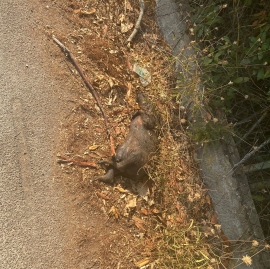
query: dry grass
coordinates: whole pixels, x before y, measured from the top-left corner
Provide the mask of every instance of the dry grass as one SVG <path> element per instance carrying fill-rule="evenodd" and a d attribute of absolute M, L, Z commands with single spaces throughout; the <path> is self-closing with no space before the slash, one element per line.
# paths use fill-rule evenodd
<path fill-rule="evenodd" d="M 136 22 L 139 8 L 138 1 L 124 1 L 103 3 L 99 1 L 71 1 L 67 2 L 62 0 L 59 5 L 70 21 L 70 32 L 53 31 L 55 35 L 71 50 L 99 93 L 111 125 L 116 144 L 120 144 L 125 137 L 132 113 L 136 110 L 135 95 L 136 89 L 143 88 L 138 77 L 130 68 L 135 63 L 147 69 L 152 75 L 152 83 L 143 89 L 155 105 L 160 115 L 160 123 L 157 129 L 160 141 L 158 154 L 146 165 L 151 181 L 148 186 L 146 195 L 140 196 L 132 191 L 133 185 L 127 180 L 119 179 L 120 184 L 113 188 L 93 180 L 105 171 L 97 170 L 66 165 L 62 165 L 62 170 L 75 203 L 84 213 L 95 212 L 105 213 L 108 221 L 117 234 L 117 238 L 113 237 L 114 230 L 100 235 L 99 240 L 104 240 L 103 252 L 100 258 L 100 268 L 108 268 L 113 265 L 117 268 L 161 268 L 226 268 L 228 244 L 219 227 L 210 200 L 200 178 L 200 172 L 194 160 L 194 152 L 192 143 L 185 130 L 187 129 L 185 109 L 177 102 L 176 81 L 174 74 L 174 62 L 169 49 L 160 36 L 155 21 L 153 3 L 147 3 L 146 12 L 142 24 L 142 30 L 129 48 L 125 42 L 130 33 L 121 33 L 121 19 L 124 15 L 124 23 Z M 86 161 L 95 161 L 110 157 L 109 143 L 106 137 L 103 120 L 91 96 L 83 86 L 75 89 L 70 89 L 75 98 L 73 102 L 74 106 L 62 126 L 62 151 L 79 160 Z M 85 254 L 91 246 L 91 237 L 85 228 L 81 233 L 80 248 L 84 249 Z M 193 89 L 197 81 L 182 81 L 186 90 Z M 69 63 L 68 65 L 75 83 L 81 84 L 80 79 Z M 79 10 L 94 10 L 94 15 L 88 16 L 80 15 Z M 94 145 L 98 145 L 94 150 L 90 149 Z"/>

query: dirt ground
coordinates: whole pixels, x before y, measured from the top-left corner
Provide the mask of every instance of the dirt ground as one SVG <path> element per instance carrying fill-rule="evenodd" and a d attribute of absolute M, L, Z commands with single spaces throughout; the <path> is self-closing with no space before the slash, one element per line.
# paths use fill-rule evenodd
<path fill-rule="evenodd" d="M 129 45 L 126 41 L 134 27 L 140 11 L 139 1 L 132 0 L 128 1 L 46 0 L 37 0 L 32 3 L 33 13 L 37 19 L 36 24 L 38 28 L 44 35 L 44 49 L 51 60 L 51 72 L 61 81 L 66 83 L 66 93 L 58 93 L 60 100 L 62 94 L 68 96 L 67 100 L 70 109 L 62 119 L 58 146 L 55 150 L 55 163 L 58 154 L 80 162 L 96 162 L 111 158 L 110 143 L 107 137 L 103 117 L 93 97 L 84 84 L 78 72 L 51 38 L 53 34 L 71 51 L 84 73 L 99 95 L 104 109 L 107 114 L 111 132 L 117 146 L 123 141 L 127 133 L 132 115 L 139 109 L 135 99 L 137 89 L 143 90 L 155 105 L 161 116 L 161 123 L 158 128 L 160 145 L 159 153 L 148 166 L 151 179 L 155 183 L 150 187 L 137 186 L 126 179 L 120 178 L 113 187 L 94 180 L 105 172 L 101 167 L 82 167 L 71 162 L 59 164 L 56 168 L 54 180 L 60 182 L 65 190 L 68 208 L 70 207 L 72 227 L 69 232 L 72 239 L 65 254 L 71 268 L 138 268 L 140 260 L 142 265 L 152 264 L 152 268 L 158 268 L 155 250 L 160 235 L 153 230 L 161 226 L 169 226 L 190 225 L 191 219 L 209 226 L 218 223 L 211 209 L 211 202 L 200 182 L 198 169 L 194 163 L 192 146 L 185 132 L 185 110 L 174 100 L 177 94 L 174 90 L 173 62 L 170 55 L 170 51 L 160 35 L 155 20 L 154 1 L 147 1 L 140 31 Z M 132 69 L 135 63 L 151 72 L 151 83 L 144 88 L 139 77 Z"/>

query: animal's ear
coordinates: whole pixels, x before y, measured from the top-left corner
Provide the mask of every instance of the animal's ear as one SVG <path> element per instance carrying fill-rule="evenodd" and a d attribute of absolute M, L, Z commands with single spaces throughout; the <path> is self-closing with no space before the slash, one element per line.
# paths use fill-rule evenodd
<path fill-rule="evenodd" d="M 145 100 L 145 96 L 142 92 L 141 90 L 137 90 L 136 95 L 136 102 L 140 105 L 142 105 Z"/>
<path fill-rule="evenodd" d="M 144 127 L 149 130 L 153 130 L 155 128 L 156 124 L 156 120 L 154 115 L 146 113 L 142 113 L 141 116 L 143 123 Z"/>
<path fill-rule="evenodd" d="M 139 89 L 137 92 L 137 96 L 136 100 L 139 105 L 139 106 L 142 112 L 143 111 L 148 113 L 152 113 L 154 111 L 153 109 L 153 105 L 150 101 L 147 95 L 141 91 Z"/>

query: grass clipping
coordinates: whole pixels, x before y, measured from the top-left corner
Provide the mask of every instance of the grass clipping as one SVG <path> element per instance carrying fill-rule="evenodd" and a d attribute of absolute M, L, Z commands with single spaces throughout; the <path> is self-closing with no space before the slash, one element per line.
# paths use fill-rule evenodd
<path fill-rule="evenodd" d="M 146 212 L 151 212 L 148 221 L 145 243 L 145 254 L 152 258 L 155 264 L 155 268 L 210 268 L 222 262 L 218 257 L 224 252 L 222 244 L 220 239 L 221 235 L 221 231 L 220 227 L 217 223 L 215 214 L 212 212 L 210 197 L 206 194 L 206 190 L 202 188 L 198 170 L 191 156 L 192 148 L 189 139 L 183 132 L 179 133 L 177 140 L 171 133 L 175 134 L 177 130 L 171 130 L 168 122 L 167 126 L 163 126 L 163 137 L 160 142 L 160 154 L 153 170 L 149 169 L 150 177 L 155 183 L 154 198 L 155 204 L 146 209 Z"/>

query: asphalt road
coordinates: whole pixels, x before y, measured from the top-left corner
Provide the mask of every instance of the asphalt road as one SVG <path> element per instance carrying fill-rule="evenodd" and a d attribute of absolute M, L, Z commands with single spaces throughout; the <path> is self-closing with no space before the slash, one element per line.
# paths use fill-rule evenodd
<path fill-rule="evenodd" d="M 41 44 L 29 33 L 35 25 L 31 10 L 26 5 L 25 0 L 0 0 L 0 7 L 0 139 L 0 225 L 1 229 L 0 248 L 0 269 L 33 268 L 70 268 L 64 258 L 66 243 L 66 214 L 64 205 L 61 197 L 62 193 L 57 189 L 53 180 L 53 167 L 55 163 L 55 154 L 54 150 L 57 140 L 59 103 L 56 96 L 51 92 L 56 85 L 54 79 L 45 70 L 50 63 L 44 60 Z"/>

